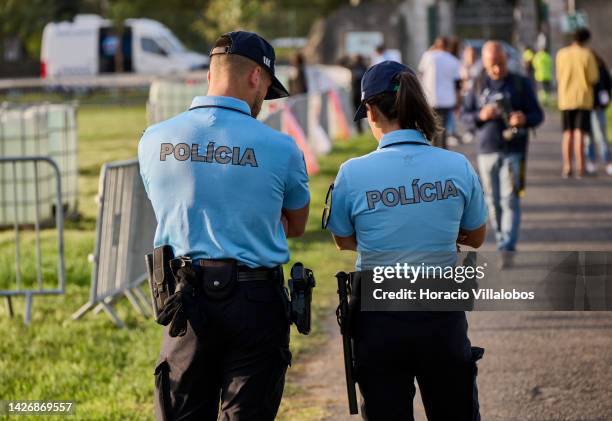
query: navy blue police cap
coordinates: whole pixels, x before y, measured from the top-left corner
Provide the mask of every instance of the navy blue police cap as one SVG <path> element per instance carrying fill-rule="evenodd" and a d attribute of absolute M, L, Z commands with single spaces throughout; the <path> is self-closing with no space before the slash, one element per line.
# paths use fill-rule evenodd
<path fill-rule="evenodd" d="M 288 91 L 276 77 L 274 68 L 275 62 L 275 55 L 274 48 L 263 38 L 255 33 L 243 31 L 235 31 L 224 34 L 230 38 L 231 42 L 229 46 L 216 47 L 211 50 L 209 56 L 221 54 L 236 54 L 250 59 L 268 71 L 272 78 L 272 83 L 269 88 L 265 99 L 267 100 L 280 98 L 289 96 Z"/>
<path fill-rule="evenodd" d="M 354 116 L 354 121 L 368 117 L 367 114 L 366 104 L 367 100 L 382 93 L 389 92 L 393 93 L 398 91 L 399 85 L 399 75 L 404 72 L 408 72 L 414 75 L 414 71 L 409 67 L 397 62 L 387 60 L 373 66 L 368 69 L 363 76 L 361 82 L 361 102 Z"/>

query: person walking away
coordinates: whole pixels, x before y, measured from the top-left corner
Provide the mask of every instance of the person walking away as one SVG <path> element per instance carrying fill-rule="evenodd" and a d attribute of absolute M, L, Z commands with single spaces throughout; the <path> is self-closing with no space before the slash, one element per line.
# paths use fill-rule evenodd
<path fill-rule="evenodd" d="M 532 61 L 534 72 L 534 76 L 538 89 L 539 98 L 542 103 L 546 105 L 549 103 L 550 95 L 552 87 L 552 81 L 553 77 L 552 70 L 552 57 L 544 48 L 540 48 L 535 54 Z"/>
<path fill-rule="evenodd" d="M 599 148 L 599 157 L 606 165 L 605 170 L 608 175 L 612 176 L 612 156 L 608 139 L 607 130 L 607 125 L 606 110 L 610 103 L 612 84 L 609 68 L 602 58 L 597 53 L 593 52 L 598 65 L 599 75 L 599 80 L 595 86 L 594 91 L 594 108 L 591 114 L 591 134 L 588 136 L 586 169 L 587 173 L 596 174 L 596 143 Z"/>
<path fill-rule="evenodd" d="M 307 93 L 308 88 L 305 65 L 305 60 L 303 54 L 298 52 L 295 55 L 292 62 L 293 66 L 293 72 L 291 77 L 289 81 L 289 89 L 290 95 L 297 95 Z"/>
<path fill-rule="evenodd" d="M 458 59 L 446 50 L 448 49 L 448 40 L 443 37 L 439 37 L 434 43 L 431 49 L 425 52 L 420 61 L 418 68 L 426 95 L 429 103 L 434 109 L 440 121 L 443 131 L 437 135 L 433 141 L 433 145 L 446 149 L 447 145 L 446 141 L 447 133 L 446 129 L 450 113 L 452 113 L 459 103 L 459 95 L 461 78 L 460 73 L 460 63 Z"/>
<path fill-rule="evenodd" d="M 461 43 L 459 38 L 455 36 L 450 36 L 452 37 L 448 37 L 446 51 L 447 51 L 458 59 L 459 59 L 460 53 L 460 49 Z"/>
<path fill-rule="evenodd" d="M 352 103 L 355 110 L 358 108 L 361 103 L 361 81 L 364 75 L 367 70 L 367 66 L 365 62 L 365 59 L 362 55 L 358 54 L 354 56 L 349 65 L 349 69 L 351 73 L 351 93 Z M 360 120 L 354 122 L 356 128 L 359 134 L 363 133 L 363 128 Z"/>
<path fill-rule="evenodd" d="M 563 136 L 562 145 L 563 164 L 562 175 L 565 179 L 572 175 L 572 161 L 575 154 L 575 175 L 578 179 L 583 176 L 585 171 L 584 160 L 584 138 L 591 130 L 591 114 L 594 104 L 594 86 L 599 78 L 599 72 L 596 60 L 592 52 L 587 47 L 591 35 L 589 29 L 581 28 L 574 33 L 573 41 L 570 45 L 559 50 L 556 57 L 556 74 L 558 94 L 558 107 L 561 111 Z"/>
<path fill-rule="evenodd" d="M 379 44 L 372 53 L 370 57 L 370 66 L 376 65 L 377 64 L 385 60 L 384 57 L 384 53 L 386 49 L 385 45 L 383 44 Z"/>
<path fill-rule="evenodd" d="M 520 196 L 524 186 L 525 169 L 528 147 L 528 129 L 538 126 L 544 120 L 544 114 L 537 100 L 531 81 L 526 77 L 508 71 L 507 57 L 500 42 L 489 41 L 482 47 L 482 61 L 486 72 L 477 80 L 463 102 L 462 117 L 464 123 L 475 131 L 478 144 L 478 164 L 489 212 L 489 220 L 494 230 L 498 250 L 511 252 L 515 250 L 519 235 L 520 221 Z M 501 254 L 508 257 L 510 264 L 512 254 Z"/>
<path fill-rule="evenodd" d="M 462 55 L 462 59 L 460 72 L 461 80 L 461 90 L 460 94 L 462 103 L 463 100 L 472 88 L 476 79 L 480 77 L 483 71 L 482 63 L 478 57 L 476 50 L 473 46 L 468 45 L 464 49 Z M 464 128 L 464 132 L 461 138 L 462 143 L 471 143 L 474 139 L 475 133 L 470 129 Z"/>
<path fill-rule="evenodd" d="M 481 61 L 479 60 L 475 47 L 467 45 L 463 51 L 460 71 L 461 83 L 461 98 L 465 97 L 472 88 L 475 80 L 480 77 L 483 70 Z"/>
<path fill-rule="evenodd" d="M 446 127 L 447 135 L 447 142 L 448 146 L 456 146 L 460 143 L 460 138 L 457 133 L 456 119 L 459 113 L 459 107 L 456 107 L 449 113 Z M 461 43 L 458 37 L 454 36 L 448 37 L 447 50 L 445 50 L 458 59 L 460 59 L 460 47 Z M 461 102 L 461 94 L 458 95 L 457 103 L 460 104 Z"/>

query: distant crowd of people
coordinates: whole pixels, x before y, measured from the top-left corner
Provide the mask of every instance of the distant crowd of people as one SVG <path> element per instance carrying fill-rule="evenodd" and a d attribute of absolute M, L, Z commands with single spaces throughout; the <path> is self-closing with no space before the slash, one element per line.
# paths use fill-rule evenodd
<path fill-rule="evenodd" d="M 442 130 L 434 139 L 430 139 L 433 145 L 443 148 L 455 145 L 461 141 L 470 142 L 475 139 L 478 145 L 478 167 L 485 197 L 488 206 L 491 225 L 494 230 L 498 249 L 503 252 L 512 252 L 516 250 L 520 224 L 520 200 L 524 188 L 529 132 L 543 121 L 544 115 L 537 98 L 533 84 L 529 78 L 516 72 L 509 71 L 507 54 L 502 43 L 495 41 L 488 41 L 481 45 L 476 43 L 466 45 L 461 52 L 459 41 L 455 38 L 439 37 L 421 57 L 417 69 L 421 82 L 429 103 L 435 110 Z M 461 120 L 465 133 L 461 136 L 457 136 L 457 120 Z M 502 253 L 509 261 L 513 253 Z M 502 266 L 512 262 L 502 260 Z"/>
<path fill-rule="evenodd" d="M 494 41 L 467 44 L 462 48 L 458 39 L 453 37 L 439 37 L 422 56 L 416 69 L 429 104 L 436 112 L 441 130 L 431 141 L 433 145 L 443 148 L 456 145 L 461 142 L 469 143 L 475 140 L 478 145 L 478 167 L 489 211 L 491 223 L 495 231 L 498 250 L 511 252 L 516 249 L 520 223 L 520 198 L 523 193 L 529 131 L 543 122 L 544 114 L 539 104 L 532 81 L 524 75 L 509 71 L 507 54 L 502 43 Z M 352 75 L 353 102 L 357 105 L 361 102 L 361 79 L 371 63 L 361 56 L 355 56 L 347 65 Z M 464 132 L 459 136 L 457 127 L 460 120 Z M 512 253 L 507 253 L 509 259 Z"/>
<path fill-rule="evenodd" d="M 600 55 L 588 47 L 590 32 L 584 28 L 576 31 L 571 45 L 560 50 L 555 61 L 547 50 L 545 42 L 540 42 L 536 51 L 529 47 L 525 48 L 522 55 L 522 69 L 536 94 L 536 101 L 549 106 L 557 104 L 562 114 L 563 139 L 562 144 L 563 166 L 562 177 L 593 175 L 597 173 L 597 159 L 604 163 L 606 173 L 612 176 L 612 157 L 607 132 L 606 110 L 612 97 L 612 85 L 609 68 Z M 486 73 L 482 58 L 482 47 L 476 43 L 463 44 L 455 37 L 439 37 L 422 56 L 417 68 L 429 101 L 436 111 L 444 131 L 431 142 L 435 145 L 444 148 L 462 143 L 469 143 L 475 138 L 477 131 L 472 124 L 466 124 L 461 110 L 469 93 L 476 88 L 478 98 L 484 93 Z M 380 45 L 370 57 L 356 55 L 342 60 L 342 64 L 350 69 L 352 84 L 352 102 L 356 108 L 361 100 L 361 79 L 368 68 L 385 60 L 400 61 L 395 51 Z M 458 119 L 464 123 L 460 135 L 457 124 Z M 361 134 L 362 126 L 359 120 L 355 126 Z M 513 74 L 518 74 L 518 69 L 512 69 Z"/>
<path fill-rule="evenodd" d="M 553 71 L 553 59 L 542 42 L 536 52 L 527 47 L 523 52 L 522 63 L 514 57 L 509 69 L 508 46 L 498 41 L 470 42 L 462 46 L 456 37 L 439 37 L 422 56 L 416 69 L 430 106 L 434 108 L 442 130 L 430 141 L 435 146 L 446 148 L 476 140 L 478 147 L 478 166 L 499 251 L 515 251 L 520 223 L 520 199 L 524 193 L 529 133 L 545 120 L 540 103 L 552 106 L 556 98 L 561 113 L 563 134 L 562 147 L 563 163 L 562 176 L 579 178 L 587 174 L 596 174 L 596 144 L 599 149 L 599 158 L 605 162 L 607 174 L 612 175 L 612 156 L 608 141 L 605 111 L 611 100 L 611 81 L 608 67 L 601 57 L 587 47 L 591 35 L 586 28 L 575 31 L 572 44 L 558 51 Z M 363 76 L 371 66 L 386 61 L 400 61 L 396 54 L 381 44 L 370 58 L 359 55 L 344 59 L 342 64 L 351 70 L 352 101 L 356 109 L 363 101 L 361 83 Z M 356 120 L 357 131 L 362 132 L 361 120 Z M 461 122 L 462 134 L 457 129 L 457 121 Z"/>

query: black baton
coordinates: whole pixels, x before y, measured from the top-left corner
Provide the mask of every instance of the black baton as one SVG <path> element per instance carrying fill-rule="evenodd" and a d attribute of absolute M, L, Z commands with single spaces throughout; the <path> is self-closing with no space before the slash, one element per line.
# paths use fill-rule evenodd
<path fill-rule="evenodd" d="M 338 322 L 342 336 L 347 392 L 349 408 L 350 414 L 358 414 L 358 410 L 356 392 L 354 372 L 355 365 L 352 341 L 348 331 L 349 327 L 348 314 L 349 316 L 349 302 L 348 300 L 350 288 L 349 275 L 343 271 L 336 274 L 338 285 L 339 305 L 336 312 Z"/>

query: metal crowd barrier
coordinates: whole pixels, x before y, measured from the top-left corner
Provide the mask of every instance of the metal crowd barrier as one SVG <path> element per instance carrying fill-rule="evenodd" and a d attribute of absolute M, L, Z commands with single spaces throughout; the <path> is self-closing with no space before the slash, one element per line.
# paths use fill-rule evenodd
<path fill-rule="evenodd" d="M 151 252 L 157 223 L 152 207 L 144 189 L 137 159 L 127 161 L 119 161 L 105 164 L 101 170 L 98 201 L 99 202 L 96 229 L 96 242 L 94 252 L 90 259 L 93 265 L 91 283 L 90 300 L 71 316 L 75 321 L 94 308 L 96 312 L 105 311 L 117 326 L 122 327 L 125 325 L 113 309 L 113 303 L 124 294 L 136 310 L 146 318 L 151 314 L 151 304 L 140 288 L 141 283 L 147 279 L 144 263 L 144 255 Z"/>
<path fill-rule="evenodd" d="M 64 294 L 65 288 L 65 277 L 63 227 L 64 217 L 62 203 L 61 176 L 59 168 L 55 161 L 49 157 L 43 156 L 8 156 L 0 158 L 0 181 L 4 187 L 3 194 L 10 197 L 2 198 L 12 208 L 10 213 L 5 206 L 1 208 L 3 221 L 12 220 L 15 252 L 14 273 L 15 289 L 0 289 L 0 296 L 4 296 L 8 314 L 13 317 L 12 297 L 21 295 L 25 297 L 24 324 L 29 325 L 31 320 L 32 302 L 34 295 L 55 295 Z M 57 286 L 50 288 L 45 287 L 43 277 L 41 242 L 41 217 L 40 213 L 41 201 L 39 184 L 41 171 L 39 167 L 39 163 L 44 163 L 50 167 L 54 175 L 55 181 L 55 227 L 57 231 L 57 251 L 58 255 L 57 278 Z M 22 274 L 22 240 L 19 229 L 32 227 L 29 221 L 24 224 L 20 217 L 27 206 L 31 206 L 33 201 L 34 208 L 34 221 L 33 228 L 35 248 L 34 253 L 36 286 L 28 288 L 26 284 L 30 273 Z M 11 276 L 11 270 L 3 267 L 0 276 L 0 284 L 4 286 Z M 20 177 L 25 171 L 33 177 L 26 185 Z M 32 164 L 32 170 L 26 168 L 28 163 Z M 42 181 L 48 181 L 43 177 Z"/>

